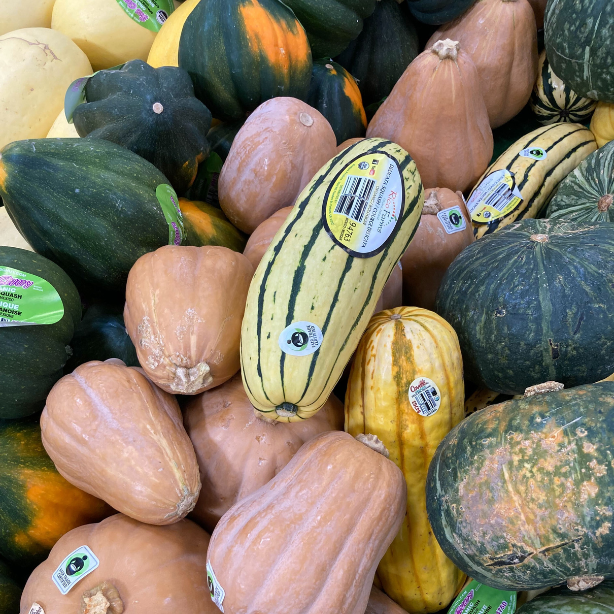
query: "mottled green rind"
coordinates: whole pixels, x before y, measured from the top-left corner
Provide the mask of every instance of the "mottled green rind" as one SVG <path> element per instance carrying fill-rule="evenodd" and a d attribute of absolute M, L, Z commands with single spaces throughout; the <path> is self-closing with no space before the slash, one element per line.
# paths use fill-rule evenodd
<path fill-rule="evenodd" d="M 1 151 L 0 166 L 8 174 L 3 186 L 0 182 L 0 193 L 8 213 L 18 229 L 34 250 L 60 265 L 80 288 L 88 292 L 101 293 L 110 292 L 123 296 L 129 270 L 139 257 L 169 243 L 169 227 L 155 192 L 158 185 L 169 183 L 166 177 L 151 164 L 127 149 L 103 139 L 38 139 L 12 142 Z"/>
<path fill-rule="evenodd" d="M 554 588 L 530 601 L 517 610 L 519 614 L 610 614 L 614 608 L 614 581 L 607 580 L 590 590 L 579 592 L 572 591 L 565 587 Z"/>
<path fill-rule="evenodd" d="M 430 465 L 427 480 L 427 512 L 433 532 L 444 552 L 460 569 L 476 580 L 494 588 L 519 591 L 555 586 L 581 574 L 614 577 L 614 542 L 613 519 L 614 381 L 597 384 L 510 401 L 481 410 L 460 423 L 441 443 Z"/>
<path fill-rule="evenodd" d="M 389 95 L 407 67 L 418 54 L 420 49 L 418 34 L 406 1 L 400 4 L 395 0 L 380 0 L 377 4 L 374 13 L 364 21 L 364 26 L 359 36 L 335 59 L 357 79 L 365 107 L 378 102 Z"/>
<path fill-rule="evenodd" d="M 466 378 L 482 387 L 505 394 L 522 394 L 527 387 L 547 381 L 558 381 L 569 387 L 599 381 L 614 372 L 614 224 L 578 225 L 555 220 L 539 220 L 525 219 L 477 241 L 462 252 L 451 265 L 442 282 L 437 298 L 436 311 L 453 326 L 459 338 Z M 548 234 L 548 242 L 533 242 L 530 236 Z"/>
<path fill-rule="evenodd" d="M 8 266 L 40 277 L 51 283 L 58 293 L 64 306 L 64 315 L 58 323 L 46 325 L 14 326 L 0 328 L 0 336 L 2 347 L 0 354 L 0 419 L 19 418 L 42 410 L 48 393 L 54 384 L 63 374 L 63 368 L 69 356 L 70 350 L 67 346 L 71 343 L 74 331 L 81 318 L 81 303 L 77 289 L 68 276 L 60 267 L 38 254 L 17 248 L 0 246 L 0 266 Z"/>
<path fill-rule="evenodd" d="M 450 22 L 463 13 L 477 1 L 475 0 L 408 0 L 409 7 L 415 18 L 422 22 L 427 24 L 438 25 Z"/>
<path fill-rule="evenodd" d="M 0 614 L 18 614 L 20 605 L 21 587 L 14 578 L 8 565 L 0 560 Z"/>
<path fill-rule="evenodd" d="M 614 52 L 614 3 L 610 0 L 549 0 L 545 15 L 545 44 L 548 58 L 555 73 L 577 94 L 584 97 L 610 102 L 614 102 L 614 76 L 611 69 Z"/>
<path fill-rule="evenodd" d="M 555 219 L 577 222 L 614 222 L 614 205 L 603 211 L 599 211 L 598 206 L 599 200 L 606 195 L 614 195 L 614 140 L 589 155 L 575 170 L 566 177 L 560 185 L 558 191 L 549 205 L 545 217 Z"/>

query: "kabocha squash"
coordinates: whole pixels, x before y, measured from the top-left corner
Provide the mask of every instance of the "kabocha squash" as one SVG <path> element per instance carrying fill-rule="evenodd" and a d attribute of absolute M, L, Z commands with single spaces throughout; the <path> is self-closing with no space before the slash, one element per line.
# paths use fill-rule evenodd
<path fill-rule="evenodd" d="M 608 144 L 589 155 L 577 168 L 564 179 L 548 207 L 546 214 L 547 218 L 567 220 L 577 222 L 614 222 L 614 216 L 614 163 L 614 142 Z"/>
<path fill-rule="evenodd" d="M 69 345 L 81 317 L 81 303 L 78 292 L 68 275 L 54 263 L 39 255 L 19 248 L 0 246 L 0 325 L 3 351 L 0 355 L 0 418 L 18 418 L 35 413 L 43 408 L 47 394 L 55 383 L 63 374 L 62 370 L 70 355 Z"/>
<path fill-rule="evenodd" d="M 45 28 L 26 28 L 0 36 L 0 150 L 14 140 L 45 137 L 64 105 L 64 96 L 67 89 L 74 80 L 92 72 L 91 66 L 86 56 L 70 39 L 58 32 Z"/>
<path fill-rule="evenodd" d="M 479 0 L 469 10 L 456 20 L 440 28 L 426 44 L 430 48 L 437 40 L 450 39 L 459 41 L 462 50 L 469 55 L 476 66 L 484 99 L 488 112 L 491 127 L 495 128 L 504 124 L 521 111 L 529 100 L 537 74 L 538 57 L 537 38 L 534 12 L 527 0 Z"/>
<path fill-rule="evenodd" d="M 531 96 L 530 105 L 539 122 L 544 125 L 560 122 L 586 123 L 591 117 L 597 105 L 596 101 L 578 96 L 555 75 L 551 68 L 544 50 L 540 56 L 538 71 L 538 77 Z"/>
<path fill-rule="evenodd" d="M 400 470 L 381 454 L 343 432 L 323 433 L 303 445 L 290 462 L 268 484 L 238 503 L 223 516 L 213 533 L 207 557 L 207 564 L 214 600 L 226 613 L 251 612 L 320 614 L 324 611 L 363 614 L 366 608 L 377 564 L 400 527 L 405 511 L 406 486 Z M 280 569 L 295 581 L 280 584 L 278 574 Z M 310 564 L 316 551 L 320 565 Z M 287 512 L 291 500 L 293 512 Z"/>
<path fill-rule="evenodd" d="M 477 1 L 475 0 L 408 0 L 409 7 L 415 18 L 424 23 L 435 25 L 443 24 L 453 20 L 461 15 Z"/>
<path fill-rule="evenodd" d="M 418 54 L 420 49 L 418 35 L 407 2 L 400 3 L 395 0 L 378 0 L 373 14 L 365 20 L 362 32 L 335 60 L 356 78 L 362 97 L 362 101 L 365 106 L 377 103 L 390 94 L 394 86 L 410 63 Z"/>
<path fill-rule="evenodd" d="M 177 522 L 193 509 L 200 490 L 200 482 L 194 450 L 182 424 L 181 412 L 175 398 L 156 387 L 138 369 L 126 367 L 118 358 L 103 362 L 92 361 L 78 367 L 73 373 L 62 378 L 51 391 L 41 417 L 42 443 L 61 475 L 80 489 L 102 499 L 119 511 L 145 523 L 163 525 Z"/>
<path fill-rule="evenodd" d="M 129 149 L 150 162 L 166 176 L 175 190 L 182 192 L 190 186 L 196 177 L 198 166 L 209 154 L 209 147 L 206 136 L 211 124 L 211 115 L 208 109 L 194 97 L 194 89 L 188 73 L 176 67 L 163 67 L 155 69 L 139 59 L 127 63 L 119 70 L 101 71 L 90 78 L 85 85 L 86 102 L 77 106 L 73 114 L 73 121 L 79 135 L 108 140 Z"/>
<path fill-rule="evenodd" d="M 594 137 L 589 130 L 578 124 L 559 123 L 539 128 L 522 137 L 506 150 L 486 171 L 476 184 L 467 200 L 467 208 L 471 218 L 476 238 L 498 232 L 514 222 L 527 218 L 536 218 L 548 204 L 560 182 L 597 148 Z"/>
<path fill-rule="evenodd" d="M 69 124 L 66 118 L 64 109 L 62 109 L 50 129 L 45 138 L 80 138 L 73 123 Z"/>
<path fill-rule="evenodd" d="M 544 614 L 548 612 L 566 612 L 570 614 L 580 614 L 607 613 L 614 605 L 614 581 L 608 580 L 589 590 L 580 592 L 571 590 L 566 587 L 561 587 L 552 589 L 523 605 L 521 610 L 522 614 Z"/>
<path fill-rule="evenodd" d="M 242 120 L 263 102 L 277 96 L 295 97 L 304 100 L 308 93 L 312 67 L 311 52 L 305 31 L 290 8 L 277 0 L 203 0 L 190 14 L 183 27 L 179 47 L 179 66 L 187 70 L 193 80 L 196 94 L 219 120 Z"/>
<path fill-rule="evenodd" d="M 607 143 L 614 140 L 614 104 L 602 102 L 598 102 L 597 106 L 594 113 L 591 121 L 590 128 L 595 136 L 598 147 L 602 147 Z"/>
<path fill-rule="evenodd" d="M 447 269 L 460 252 L 474 241 L 471 221 L 461 194 L 452 192 L 444 188 L 435 189 L 425 191 L 425 204 L 423 209 L 419 227 L 414 238 L 401 258 L 403 282 L 403 304 L 430 309 L 434 308 L 437 292 Z"/>
<path fill-rule="evenodd" d="M 371 590 L 365 614 L 407 614 L 404 610 L 374 585 Z"/>
<path fill-rule="evenodd" d="M 231 222 L 243 232 L 252 233 L 257 226 L 279 209 L 293 205 L 297 197 L 321 167 L 335 156 L 337 142 L 331 126 L 321 113 L 300 100 L 283 97 L 267 101 L 251 114 L 235 138 L 219 177 L 218 190 L 221 208 Z"/>
<path fill-rule="evenodd" d="M 140 258 L 130 272 L 127 283 L 124 316 L 127 330 L 136 348 L 139 361 L 149 378 L 162 389 L 174 394 L 195 394 L 219 385 L 231 378 L 240 368 L 239 355 L 240 333 L 246 298 L 253 272 L 252 264 L 242 255 L 224 247 L 183 247 L 167 246 Z"/>
<path fill-rule="evenodd" d="M 22 589 L 12 574 L 9 566 L 0 560 L 0 611 L 4 614 L 11 614 L 19 611 L 19 607 L 20 597 Z"/>
<path fill-rule="evenodd" d="M 415 164 L 407 152 L 395 144 L 378 139 L 365 139 L 334 158 L 320 170 L 299 197 L 296 204 L 259 264 L 249 290 L 241 337 L 241 367 L 247 394 L 255 408 L 270 418 L 286 421 L 298 421 L 309 417 L 322 407 L 341 375 L 367 325 L 386 281 L 415 232 L 423 205 L 424 192 Z"/>
<path fill-rule="evenodd" d="M 608 578 L 614 576 L 611 553 L 614 537 L 611 528 L 612 471 L 610 449 L 614 442 L 614 382 L 606 382 L 512 400 L 477 412 L 459 424 L 440 445 L 429 468 L 426 497 L 429 518 L 435 536 L 446 554 L 474 579 L 491 587 L 510 590 L 530 590 L 556 585 L 583 576 L 587 584 L 597 576 Z M 574 611 L 564 608 L 556 611 Z"/>
<path fill-rule="evenodd" d="M 23 0 L 22 2 L 3 5 L 3 9 L 2 22 L 0 26 L 0 36 L 13 31 L 21 29 L 38 27 L 43 28 L 50 28 L 52 11 L 55 0 Z"/>
<path fill-rule="evenodd" d="M 410 612 L 437 612 L 447 607 L 465 581 L 465 577 L 444 554 L 433 538 L 426 511 L 425 488 L 428 467 L 438 445 L 448 432 L 464 418 L 464 390 L 461 352 L 456 334 L 450 325 L 433 312 L 413 307 L 401 307 L 380 312 L 372 318 L 354 356 L 345 401 L 345 429 L 352 435 L 371 433 L 379 438 L 390 454 L 390 458 L 402 471 L 407 484 L 407 513 L 399 533 L 379 564 L 377 575 L 386 593 L 397 603 Z"/>
<path fill-rule="evenodd" d="M 236 503 L 266 484 L 285 467 L 303 444 L 322 432 L 333 430 L 343 430 L 343 404 L 332 394 L 322 410 L 310 420 L 288 424 L 265 421 L 255 413 L 244 389 L 239 373 L 226 383 L 191 400 L 184 410 L 184 423 L 194 446 L 199 464 L 203 488 L 191 516 L 209 531 L 213 531 L 220 518 Z M 229 455 L 230 446 L 235 451 Z"/>
<path fill-rule="evenodd" d="M 178 244 L 184 240 L 183 223 L 174 192 L 160 171 L 131 151 L 102 139 L 41 139 L 12 143 L 0 151 L 0 195 L 11 218 L 21 233 L 36 251 L 62 266 L 79 287 L 91 292 L 124 294 L 128 271 L 141 255 L 169 243 Z"/>
<path fill-rule="evenodd" d="M 330 60 L 320 60 L 313 63 L 312 79 L 307 99 L 308 104 L 317 109 L 329 122 L 335 134 L 338 145 L 350 138 L 364 137 L 367 125 L 367 120 L 360 91 L 354 77 L 340 65 Z"/>
<path fill-rule="evenodd" d="M 219 612 L 208 596 L 206 562 L 209 534 L 187 519 L 170 526 L 159 527 L 142 524 L 118 513 L 100 523 L 81 527 L 65 535 L 53 549 L 48 559 L 35 570 L 28 580 L 22 596 L 20 614 L 35 613 L 29 608 L 36 603 L 48 614 L 71 614 L 79 612 L 94 614 L 118 614 L 124 611 L 131 614 L 149 614 L 167 612 L 190 612 L 194 614 L 215 614 Z M 84 555 L 97 559 L 99 565 L 92 569 L 91 562 L 79 576 L 60 575 L 70 585 L 67 594 L 63 595 L 54 582 L 69 563 L 80 557 L 75 563 L 78 567 L 87 562 Z M 89 553 L 83 551 L 84 545 L 89 549 Z"/>
<path fill-rule="evenodd" d="M 43 448 L 38 418 L 15 421 L 0 420 L 0 524 L 0 556 L 9 563 L 13 570 L 28 573 L 45 558 L 56 542 L 67 532 L 81 525 L 101 520 L 113 512 L 104 502 L 76 488 L 65 480 L 57 471 L 52 461 Z"/>
<path fill-rule="evenodd" d="M 440 288 L 437 300 L 437 312 L 453 326 L 458 335 L 463 354 L 466 378 L 482 387 L 505 394 L 522 394 L 527 387 L 549 380 L 558 381 L 569 387 L 595 382 L 614 373 L 614 332 L 610 312 L 614 289 L 614 263 L 611 257 L 614 225 L 606 223 L 586 225 L 555 220 L 523 220 L 466 248 L 450 266 Z"/>
<path fill-rule="evenodd" d="M 457 42 L 443 39 L 421 54 L 411 63 L 386 100 L 378 110 L 368 127 L 367 136 L 387 138 L 405 148 L 416 162 L 423 183 L 426 188 L 440 187 L 463 191 L 473 186 L 490 161 L 493 150 L 493 139 L 477 71 L 469 56 Z"/>

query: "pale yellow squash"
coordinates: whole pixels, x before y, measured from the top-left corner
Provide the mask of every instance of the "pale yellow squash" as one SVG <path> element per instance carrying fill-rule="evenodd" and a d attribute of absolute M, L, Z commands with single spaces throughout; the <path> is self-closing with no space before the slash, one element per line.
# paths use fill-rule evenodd
<path fill-rule="evenodd" d="M 0 246 L 16 247 L 30 251 L 34 251 L 21 235 L 10 218 L 5 207 L 0 207 Z"/>
<path fill-rule="evenodd" d="M 186 0 L 175 12 L 171 14 L 159 32 L 150 50 L 147 62 L 155 68 L 162 66 L 178 66 L 178 53 L 181 34 L 184 24 L 190 14 L 200 0 Z"/>
<path fill-rule="evenodd" d="M 64 110 L 63 108 L 58 115 L 51 128 L 48 133 L 46 138 L 79 138 L 79 136 L 74 125 L 68 123 Z"/>
<path fill-rule="evenodd" d="M 8 32 L 25 28 L 40 27 L 49 28 L 51 24 L 51 16 L 53 7 L 55 0 L 0 0 L 0 36 Z"/>
<path fill-rule="evenodd" d="M 372 318 L 355 354 L 348 385 L 345 404 L 345 430 L 354 436 L 364 432 L 376 435 L 388 450 L 392 461 L 403 471 L 407 484 L 407 513 L 400 531 L 380 563 L 377 574 L 385 592 L 397 603 L 412 614 L 437 612 L 447 607 L 465 580 L 465 576 L 443 553 L 432 534 L 426 511 L 425 487 L 429 463 L 439 443 L 464 416 L 464 389 L 461 352 L 456 334 L 447 322 L 431 311 L 412 307 L 400 307 L 381 312 Z"/>
<path fill-rule="evenodd" d="M 591 121 L 590 128 L 595 137 L 599 149 L 614 139 L 614 104 L 600 101 L 597 106 Z"/>
<path fill-rule="evenodd" d="M 27 139 L 44 138 L 64 105 L 64 99 L 67 88 L 75 79 L 90 74 L 92 70 L 86 55 L 68 38 L 59 32 L 45 28 L 26 28 L 0 36 L 0 149 L 12 141 Z"/>

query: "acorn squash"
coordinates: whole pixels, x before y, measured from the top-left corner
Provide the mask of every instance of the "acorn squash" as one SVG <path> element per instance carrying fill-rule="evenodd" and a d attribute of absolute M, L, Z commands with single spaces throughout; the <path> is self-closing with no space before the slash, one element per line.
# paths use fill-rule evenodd
<path fill-rule="evenodd" d="M 410 10 L 416 19 L 426 24 L 438 25 L 446 23 L 453 20 L 461 15 L 477 1 L 475 0 L 407 0 Z"/>
<path fill-rule="evenodd" d="M 9 566 L 0 560 L 0 611 L 3 614 L 12 614 L 19 611 L 19 605 L 22 588 L 15 578 Z"/>

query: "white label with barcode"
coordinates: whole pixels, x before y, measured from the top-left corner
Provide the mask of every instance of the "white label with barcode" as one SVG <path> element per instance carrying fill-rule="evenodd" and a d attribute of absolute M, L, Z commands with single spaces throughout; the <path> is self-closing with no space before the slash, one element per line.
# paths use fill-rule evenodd
<path fill-rule="evenodd" d="M 412 407 L 418 414 L 424 417 L 430 416 L 437 412 L 441 404 L 441 394 L 436 384 L 430 379 L 426 377 L 418 377 L 410 384 L 408 392 L 409 400 Z"/>
<path fill-rule="evenodd" d="M 347 177 L 339 199 L 335 207 L 334 213 L 344 215 L 349 218 L 362 224 L 374 189 L 377 182 L 374 179 L 352 175 L 347 176 Z"/>
<path fill-rule="evenodd" d="M 490 174 L 477 186 L 467 202 L 467 208 L 472 220 L 479 223 L 488 223 L 508 215 L 522 203 L 522 196 L 515 182 L 514 174 L 506 169 L 501 169 Z"/>

